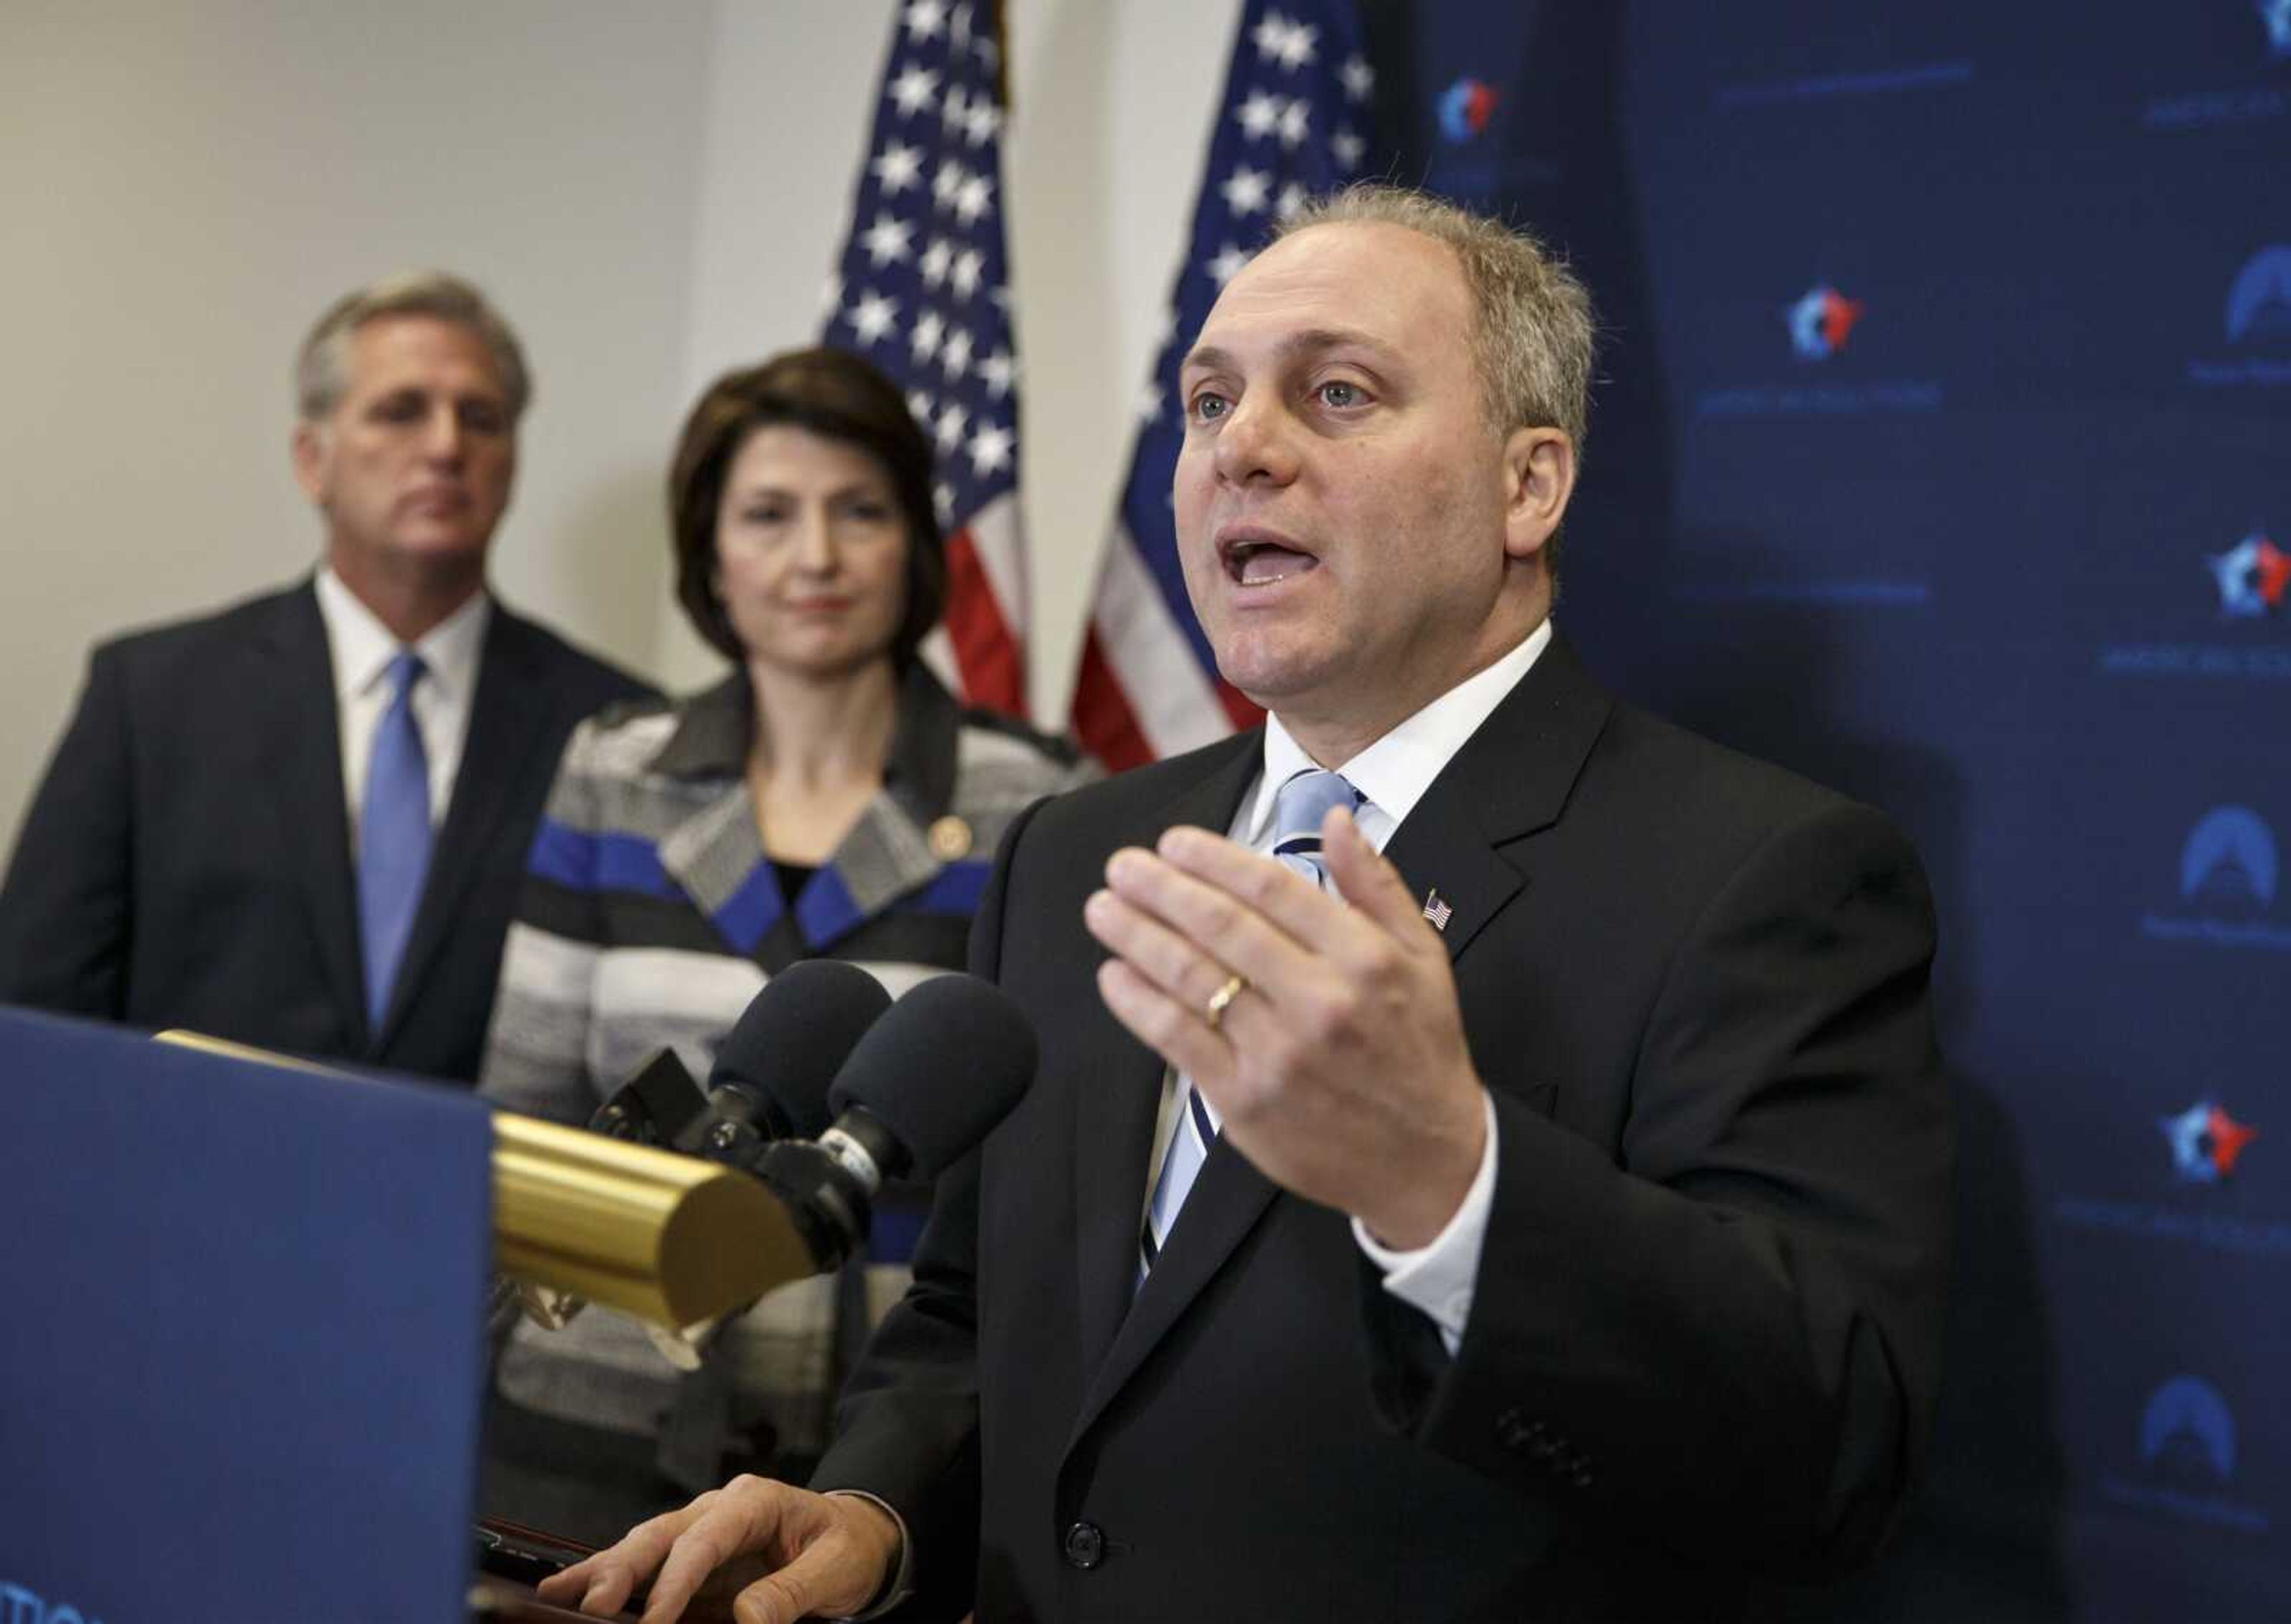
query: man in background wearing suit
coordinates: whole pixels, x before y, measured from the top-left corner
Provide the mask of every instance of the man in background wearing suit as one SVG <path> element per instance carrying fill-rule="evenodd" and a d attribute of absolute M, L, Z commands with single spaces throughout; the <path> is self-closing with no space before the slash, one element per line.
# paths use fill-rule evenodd
<path fill-rule="evenodd" d="M 1173 493 L 1187 589 L 1225 674 L 1273 712 L 1265 729 L 1044 802 L 1009 832 L 977 921 L 972 957 L 1035 1021 L 1042 1061 L 1032 1092 L 942 1189 L 909 1293 L 870 1345 L 811 1491 L 739 1479 L 543 1586 L 543 1596 L 607 1612 L 651 1576 L 647 1624 L 744 1582 L 748 1624 L 897 1606 L 989 1620 L 1721 1619 L 1740 1614 L 1754 1575 L 1821 1576 L 1868 1558 L 1904 1501 L 1933 1398 L 1951 1138 L 1926 998 L 1933 921 L 1917 856 L 1880 815 L 1611 699 L 1552 626 L 1552 545 L 1574 485 L 1593 350 L 1588 299 L 1529 239 L 1441 202 L 1371 187 L 1308 211 L 1226 285 L 1183 367 L 1186 435 Z"/>
<path fill-rule="evenodd" d="M 325 557 L 314 578 L 213 615 L 115 639 L 94 651 L 79 706 L 29 809 L 0 897 L 0 1001 L 157 1028 L 180 1025 L 261 1046 L 470 1082 L 478 1067 L 503 938 L 535 820 L 564 740 L 575 720 L 642 686 L 496 603 L 486 588 L 486 551 L 510 495 L 529 377 L 515 335 L 475 287 L 443 273 L 407 273 L 350 293 L 319 319 L 299 356 L 293 469 L 325 524 Z"/>

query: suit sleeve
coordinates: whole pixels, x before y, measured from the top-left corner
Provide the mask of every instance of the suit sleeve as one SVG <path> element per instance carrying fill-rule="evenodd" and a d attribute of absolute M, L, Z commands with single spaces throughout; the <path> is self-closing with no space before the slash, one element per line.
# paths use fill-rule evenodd
<path fill-rule="evenodd" d="M 1423 1339 L 1386 1329 L 1379 1354 L 1386 1411 L 1431 1447 L 1632 1536 L 1764 1571 L 1813 1576 L 1850 1566 L 1875 1548 L 1901 1505 L 1933 1400 L 1951 1150 L 1946 1092 L 1931 1033 L 1926 985 L 1934 938 L 1929 894 L 1913 851 L 1877 814 L 1836 803 L 1773 832 L 1718 888 L 1674 955 L 1636 1056 L 1620 1159 L 1499 1090 L 1497 1186 L 1469 1321 L 1456 1356 L 1412 1385 L 1391 1373 L 1423 1363 Z"/>
<path fill-rule="evenodd" d="M 914 1612 L 921 1616 L 958 1616 L 969 1611 L 976 1594 L 979 1494 L 977 1306 L 978 1216 L 983 1151 L 974 1151 L 941 1176 L 913 1261 L 913 1280 L 906 1294 L 878 1327 L 839 1404 L 835 1442 L 810 1481 L 814 1490 L 861 1489 L 894 1506 L 908 1530 L 913 1560 Z M 970 938 L 969 973 L 997 980 L 1009 880 L 1024 835 L 1042 802 L 1036 801 L 1012 822 L 982 898 Z"/>
<path fill-rule="evenodd" d="M 123 1018 L 127 1006 L 129 959 L 133 930 L 133 775 L 125 681 L 115 650 L 93 655 L 79 703 L 27 814 L 0 896 L 0 1001 L 106 1019 Z"/>

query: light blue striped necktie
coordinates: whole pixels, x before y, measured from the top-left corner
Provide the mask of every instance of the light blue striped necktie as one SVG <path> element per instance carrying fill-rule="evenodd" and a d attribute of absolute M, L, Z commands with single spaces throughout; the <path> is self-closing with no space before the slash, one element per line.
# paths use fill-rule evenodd
<path fill-rule="evenodd" d="M 1153 1267 L 1218 1132 L 1206 1105 L 1189 1077 L 1179 1080 L 1181 1115 L 1172 1133 L 1141 1230 L 1139 1281 Z M 1272 856 L 1325 887 L 1320 830 L 1327 811 L 1337 805 L 1357 808 L 1363 798 L 1338 773 L 1309 768 L 1292 776 L 1275 793 Z"/>
<path fill-rule="evenodd" d="M 358 872 L 359 916 L 369 1033 L 381 1028 L 426 878 L 432 847 L 427 757 L 411 703 L 413 690 L 426 671 L 420 656 L 408 650 L 395 656 L 387 672 L 394 692 L 374 736 L 360 816 Z"/>

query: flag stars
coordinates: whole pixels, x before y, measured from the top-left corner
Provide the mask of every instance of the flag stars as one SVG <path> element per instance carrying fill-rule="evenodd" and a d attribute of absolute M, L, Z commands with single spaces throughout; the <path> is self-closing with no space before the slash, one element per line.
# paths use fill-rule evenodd
<path fill-rule="evenodd" d="M 887 197 L 896 197 L 920 180 L 921 153 L 920 149 L 891 141 L 869 165 Z"/>
<path fill-rule="evenodd" d="M 910 414 L 920 423 L 931 422 L 936 411 L 936 400 L 928 392 L 919 388 L 908 392 L 905 398 Z"/>
<path fill-rule="evenodd" d="M 1266 209 L 1272 177 L 1270 173 L 1241 165 L 1224 182 L 1221 191 L 1227 206 L 1238 216 L 1245 217 Z"/>
<path fill-rule="evenodd" d="M 894 329 L 898 306 L 898 301 L 869 290 L 864 293 L 849 317 L 855 334 L 862 345 L 871 347 Z"/>
<path fill-rule="evenodd" d="M 1255 141 L 1273 133 L 1278 126 L 1284 101 L 1282 98 L 1262 91 L 1251 92 L 1236 110 L 1235 117 L 1242 126 L 1246 139 Z"/>
<path fill-rule="evenodd" d="M 925 310 L 917 318 L 911 334 L 911 353 L 918 361 L 928 361 L 934 358 L 942 341 L 945 329 L 944 318 L 936 310 Z"/>
<path fill-rule="evenodd" d="M 889 264 L 904 261 L 911 254 L 910 239 L 913 228 L 911 223 L 887 213 L 879 213 L 872 226 L 861 238 L 873 265 L 878 270 Z"/>
<path fill-rule="evenodd" d="M 939 361 L 950 382 L 959 379 L 969 366 L 974 343 L 972 337 L 966 329 L 956 328 L 948 334 L 941 348 Z"/>
<path fill-rule="evenodd" d="M 1277 219 L 1285 223 L 1303 209 L 1309 195 L 1300 182 L 1291 181 L 1282 188 L 1274 206 Z"/>
<path fill-rule="evenodd" d="M 1347 57 L 1339 70 L 1339 78 L 1347 97 L 1355 102 L 1365 101 L 1374 89 L 1375 78 L 1373 70 L 1362 56 L 1356 53 Z"/>
<path fill-rule="evenodd" d="M 1347 126 L 1341 126 L 1330 136 L 1330 148 L 1339 167 L 1347 172 L 1357 169 L 1366 151 L 1366 141 Z"/>
<path fill-rule="evenodd" d="M 966 226 L 974 224 L 991 205 L 993 182 L 983 174 L 970 173 L 966 176 L 955 192 L 953 206 L 957 218 Z"/>
<path fill-rule="evenodd" d="M 1291 20 L 1277 12 L 1268 12 L 1251 35 L 1260 60 L 1274 62 L 1285 71 L 1292 72 L 1316 59 L 1317 28 Z"/>
<path fill-rule="evenodd" d="M 934 485 L 932 494 L 935 514 L 941 527 L 950 526 L 954 519 L 954 493 L 952 486 L 943 481 Z"/>
<path fill-rule="evenodd" d="M 965 125 L 969 111 L 969 94 L 965 86 L 958 83 L 950 85 L 942 102 L 942 128 L 950 134 L 961 129 Z"/>
<path fill-rule="evenodd" d="M 976 293 L 983 271 L 984 256 L 978 250 L 969 247 L 955 257 L 948 274 L 952 289 L 958 297 L 967 301 Z"/>
<path fill-rule="evenodd" d="M 1278 124 L 1278 135 L 1284 147 L 1293 149 L 1302 142 L 1308 132 L 1311 109 L 1303 98 L 1289 100 L 1281 112 Z"/>
<path fill-rule="evenodd" d="M 964 136 L 968 144 L 974 147 L 981 145 L 998 133 L 1002 117 L 990 100 L 982 97 L 972 103 L 964 119 Z"/>
<path fill-rule="evenodd" d="M 999 399 L 1009 392 L 1014 381 L 1015 370 L 1013 359 L 1007 350 L 999 348 L 976 364 L 975 374 L 986 386 L 992 398 Z"/>
<path fill-rule="evenodd" d="M 912 117 L 930 103 L 936 95 L 939 76 L 934 71 L 918 66 L 909 67 L 888 88 L 888 96 L 903 117 Z"/>
<path fill-rule="evenodd" d="M 911 36 L 918 42 L 935 38 L 940 32 L 946 20 L 946 7 L 943 0 L 912 0 L 904 12 L 904 24 Z"/>
<path fill-rule="evenodd" d="M 968 414 L 960 404 L 950 403 L 939 415 L 936 425 L 935 438 L 938 450 L 943 454 L 952 454 L 961 443 L 968 422 Z"/>
<path fill-rule="evenodd" d="M 1248 256 L 1234 244 L 1227 242 L 1222 245 L 1221 252 L 1211 260 L 1207 268 L 1209 273 L 1220 288 L 1228 283 L 1247 262 Z"/>
<path fill-rule="evenodd" d="M 969 448 L 974 474 L 980 478 L 1005 470 L 1010 465 L 1015 437 L 1010 429 L 989 422 L 970 438 Z"/>
<path fill-rule="evenodd" d="M 942 160 L 934 175 L 932 188 L 934 201 L 943 208 L 948 205 L 969 178 L 968 173 L 960 163 L 951 158 Z"/>
<path fill-rule="evenodd" d="M 936 289 L 946 279 L 954 252 L 949 242 L 943 238 L 933 237 L 920 261 L 918 268 L 920 276 L 929 287 Z"/>

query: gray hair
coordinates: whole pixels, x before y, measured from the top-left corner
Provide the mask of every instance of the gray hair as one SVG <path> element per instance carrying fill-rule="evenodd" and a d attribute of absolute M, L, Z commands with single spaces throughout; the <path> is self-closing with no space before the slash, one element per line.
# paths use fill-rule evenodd
<path fill-rule="evenodd" d="M 475 285 L 447 272 L 417 269 L 390 275 L 344 295 L 327 310 L 312 328 L 299 352 L 294 377 L 301 420 L 315 424 L 330 415 L 350 387 L 350 343 L 356 332 L 369 322 L 389 317 L 425 316 L 460 325 L 477 335 L 490 353 L 505 394 L 511 422 L 518 420 L 531 398 L 532 384 L 520 346 L 511 328 Z"/>
<path fill-rule="evenodd" d="M 1447 245 L 1457 256 L 1475 316 L 1473 350 L 1489 426 L 1501 438 L 1522 427 L 1556 427 L 1570 436 L 1580 460 L 1588 429 L 1588 395 L 1594 360 L 1595 319 L 1588 290 L 1568 268 L 1531 234 L 1423 192 L 1378 182 L 1363 182 L 1308 203 L 1278 228 L 1274 241 L 1321 224 L 1389 224 L 1408 229 Z"/>

